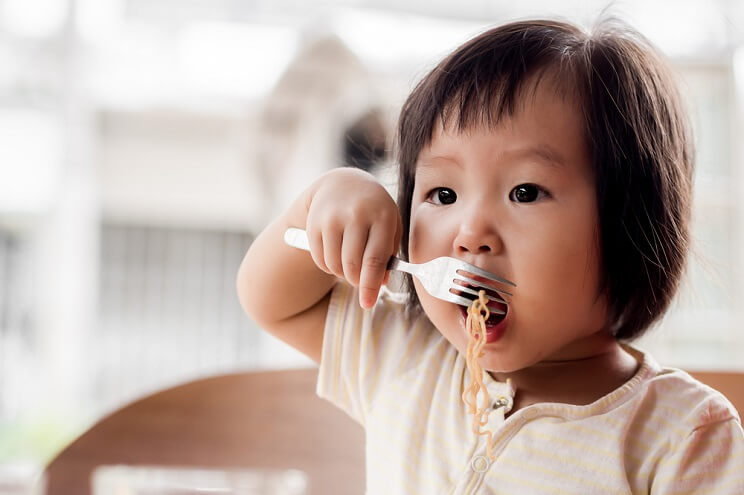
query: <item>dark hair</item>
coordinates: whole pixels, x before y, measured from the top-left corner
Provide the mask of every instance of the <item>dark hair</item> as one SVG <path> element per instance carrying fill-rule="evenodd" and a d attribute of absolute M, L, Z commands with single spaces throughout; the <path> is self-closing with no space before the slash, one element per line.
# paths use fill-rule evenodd
<path fill-rule="evenodd" d="M 669 68 L 646 39 L 627 26 L 615 20 L 602 20 L 590 34 L 568 23 L 546 20 L 513 22 L 484 32 L 456 49 L 419 82 L 401 109 L 396 143 L 399 166 L 398 203 L 403 221 L 402 254 L 407 260 L 411 207 L 416 165 L 421 149 L 430 143 L 437 122 L 455 125 L 459 131 L 475 125 L 493 125 L 513 113 L 527 83 L 548 76 L 560 92 L 574 98 L 584 117 L 585 132 L 596 179 L 596 202 L 598 210 L 601 263 L 600 291 L 607 295 L 609 308 L 607 326 L 617 339 L 636 339 L 665 312 L 675 294 L 685 268 L 689 242 L 694 161 L 687 117 Z M 421 307 L 409 276 L 405 282 L 413 310 Z"/>

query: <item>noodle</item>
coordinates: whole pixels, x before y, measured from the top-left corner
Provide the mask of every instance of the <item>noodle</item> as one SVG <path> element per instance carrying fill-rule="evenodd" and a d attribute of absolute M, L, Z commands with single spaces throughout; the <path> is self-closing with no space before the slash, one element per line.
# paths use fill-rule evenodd
<path fill-rule="evenodd" d="M 484 290 L 480 290 L 478 296 L 468 309 L 468 314 L 465 325 L 469 335 L 469 341 L 467 351 L 466 362 L 470 377 L 470 384 L 463 393 L 462 398 L 468 408 L 468 412 L 473 415 L 472 430 L 477 436 L 486 436 L 487 455 L 491 460 L 495 460 L 493 432 L 482 428 L 487 425 L 489 414 L 492 412 L 489 407 L 489 393 L 483 382 L 483 371 L 478 359 L 484 355 L 482 349 L 486 342 L 486 320 L 490 317 L 490 312 L 487 306 L 488 299 Z M 484 399 L 480 407 L 478 403 L 478 395 L 480 391 Z"/>

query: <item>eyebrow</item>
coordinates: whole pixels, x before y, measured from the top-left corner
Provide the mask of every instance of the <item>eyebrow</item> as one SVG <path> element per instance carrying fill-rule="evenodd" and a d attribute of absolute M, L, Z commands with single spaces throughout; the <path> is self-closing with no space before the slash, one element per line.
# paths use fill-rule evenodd
<path fill-rule="evenodd" d="M 518 158 L 529 157 L 536 157 L 540 159 L 540 163 L 556 169 L 562 168 L 566 163 L 561 154 L 551 147 L 547 145 L 539 145 L 511 150 L 507 153 L 510 157 Z M 446 155 L 437 155 L 431 156 L 418 162 L 417 167 L 430 167 L 438 165 L 431 162 L 434 160 L 445 160 L 456 166 L 461 167 L 460 163 L 456 156 L 444 154 Z"/>
<path fill-rule="evenodd" d="M 535 156 L 542 159 L 542 162 L 552 167 L 561 167 L 565 165 L 565 161 L 559 152 L 558 152 L 549 146 L 545 145 L 539 145 L 521 149 L 515 151 L 514 154 L 518 156 Z"/>

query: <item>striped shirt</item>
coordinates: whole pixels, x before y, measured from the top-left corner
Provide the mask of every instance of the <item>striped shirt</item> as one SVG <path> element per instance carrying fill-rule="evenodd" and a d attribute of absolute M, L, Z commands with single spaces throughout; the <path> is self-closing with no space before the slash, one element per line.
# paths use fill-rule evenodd
<path fill-rule="evenodd" d="M 595 494 L 744 494 L 744 433 L 738 413 L 723 395 L 677 369 L 660 367 L 650 355 L 628 345 L 623 347 L 642 363 L 634 376 L 619 388 L 589 405 L 538 403 L 505 415 L 511 405 L 512 389 L 483 373 L 490 397 L 503 399 L 491 414 L 497 457 L 492 461 L 487 457 L 484 438 L 477 439 L 461 395 L 469 380 L 464 358 L 423 315 L 407 320 L 404 295 L 383 290 L 373 310 L 360 309 L 357 290 L 341 282 L 333 289 L 326 322 L 317 392 L 362 424 L 366 431 L 367 493 L 374 494 Z"/>

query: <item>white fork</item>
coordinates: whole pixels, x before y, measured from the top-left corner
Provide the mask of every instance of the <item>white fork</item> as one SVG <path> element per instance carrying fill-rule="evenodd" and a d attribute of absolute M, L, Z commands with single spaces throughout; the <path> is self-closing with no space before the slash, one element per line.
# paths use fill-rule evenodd
<path fill-rule="evenodd" d="M 461 292 L 477 296 L 480 289 L 511 296 L 511 293 L 492 284 L 499 283 L 516 287 L 514 283 L 462 260 L 450 257 L 440 257 L 421 264 L 409 263 L 392 256 L 386 269 L 406 272 L 416 277 L 431 295 L 440 299 L 468 307 L 472 304 L 473 300 L 462 296 Z M 309 251 L 310 249 L 306 232 L 302 229 L 290 228 L 285 231 L 284 238 L 285 243 L 293 247 Z M 492 301 L 508 304 L 503 298 L 495 296 L 487 292 L 487 298 Z M 481 278 L 488 279 L 488 282 L 477 280 L 466 275 L 461 272 Z M 501 309 L 491 309 L 491 313 L 506 314 Z"/>

